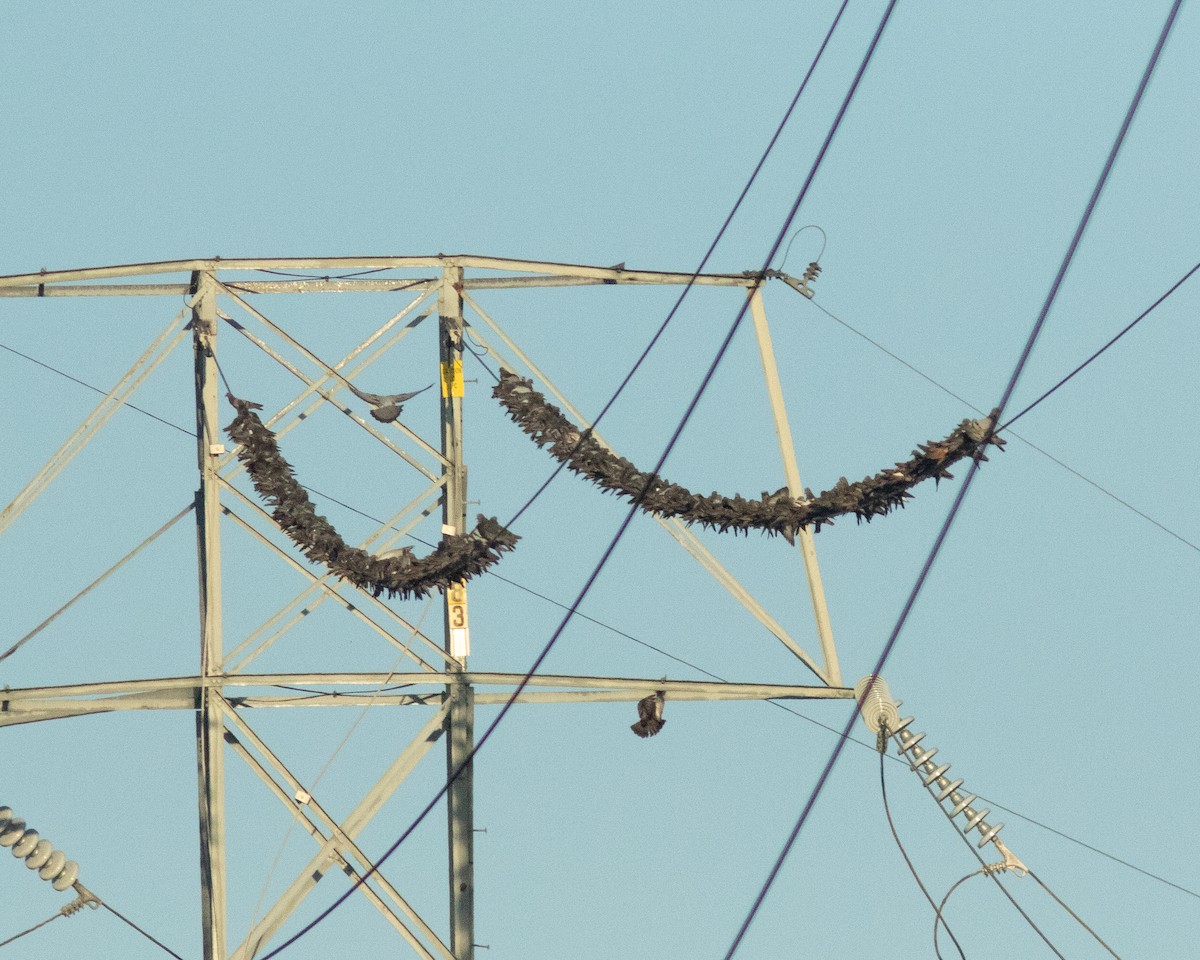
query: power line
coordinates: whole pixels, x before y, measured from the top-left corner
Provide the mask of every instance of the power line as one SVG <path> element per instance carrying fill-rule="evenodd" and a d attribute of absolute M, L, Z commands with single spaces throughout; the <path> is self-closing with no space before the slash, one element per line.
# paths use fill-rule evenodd
<path fill-rule="evenodd" d="M 1137 317 L 1088 358 L 1031 403 L 1007 421 L 1000 430 L 1006 429 L 1059 389 L 1111 347 L 1173 293 L 1200 268 L 1200 263 L 1198 263 Z"/>
<path fill-rule="evenodd" d="M 601 421 L 623 392 L 664 333 L 711 257 L 756 180 L 783 131 L 809 82 L 848 4 L 848 0 L 843 0 L 798 89 L 763 153 L 725 220 L 664 320 L 609 399 L 592 421 L 592 427 L 581 436 L 579 443 L 583 442 Z M 569 463 L 569 455 L 562 459 L 550 475 L 511 519 L 509 527 L 534 503 Z M 801 198 L 805 194 L 829 144 L 827 139 L 801 191 Z M 780 237 L 773 246 L 771 254 L 759 275 L 764 275 L 782 242 Z M 749 302 L 748 298 L 732 327 L 737 330 Z M 791 224 L 799 205 L 799 198 L 785 225 L 785 230 Z M 834 124 L 834 130 L 842 117 L 840 113 Z M 690 409 L 685 415 L 685 419 L 690 416 Z"/>
<path fill-rule="evenodd" d="M 1029 816 L 981 795 L 990 804 L 1081 847 L 1199 900 L 1200 893 L 1181 885 Z M 1009 435 L 1021 441 L 1125 507 L 1199 553 L 1200 548 L 1043 449 L 1015 432 L 1008 431 Z M 577 610 L 574 615 L 719 682 L 730 682 L 703 667 L 603 621 Z M 850 331 L 859 336 L 954 398 L 977 412 L 981 410 L 815 301 L 813 305 Z M 489 569 L 488 575 L 528 594 L 565 610 L 570 606 Z M 380 525 L 385 521 L 332 495 L 306 485 L 309 492 Z M 835 727 L 800 712 L 780 701 L 768 700 L 770 704 L 841 738 L 844 734 Z M 93 391 L 104 393 L 92 385 L 25 354 L 0 344 L 5 349 Z M 193 437 L 194 433 L 128 402 L 126 406 Z M 3 660 L 48 625 L 46 621 L 0 655 Z M 850 741 L 863 748 L 875 750 L 871 744 L 849 735 Z M 97 585 L 97 580 L 66 604 L 71 605 Z M 409 538 L 428 547 L 436 545 L 410 533 Z M 320 696 L 325 694 L 320 691 L 300 691 Z M 114 566 L 102 578 L 116 571 Z"/>
<path fill-rule="evenodd" d="M 1056 457 L 1024 436 L 1013 432 L 1007 425 L 997 429 L 997 433 L 1004 432 L 1052 461 L 1111 499 L 1195 551 L 1200 552 L 1200 546 L 1173 530 L 1108 489 Z M 872 338 L 813 299 L 812 305 L 842 326 L 878 349 L 949 396 L 976 412 L 985 415 L 984 411 L 876 340 Z M 1191 271 L 1138 318 L 1140 320 L 1178 288 L 1200 265 Z"/>
<path fill-rule="evenodd" d="M 1090 197 L 1039 314 L 1027 339 L 999 403 L 993 427 L 998 423 L 1029 358 L 1119 152 L 1176 18 L 1181 0 L 1175 0 Z M 942 526 L 892 631 L 870 675 L 878 676 L 889 658 L 898 638 L 978 471 L 980 461 L 974 460 Z M 766 896 L 804 825 L 847 741 L 840 738 L 833 750 L 762 888 L 726 956 L 730 960 Z M 851 712 L 843 732 L 847 737 L 855 721 L 855 712 Z M 999 881 L 993 878 L 1023 916 L 1024 912 Z M 888 8 L 880 32 L 892 10 L 894 2 Z M 869 683 L 863 697 L 869 695 L 871 687 Z"/>
<path fill-rule="evenodd" d="M 832 757 L 801 819 L 773 867 L 725 956 L 725 960 L 730 960 L 736 952 L 759 910 L 785 859 L 819 790 L 845 742 L 844 738 L 839 740 Z M 870 44 L 819 154 L 817 162 L 821 160 L 850 104 L 894 9 L 896 0 L 890 0 Z M 816 170 L 815 164 L 787 221 L 789 225 Z M 782 232 L 767 262 L 771 262 L 782 238 Z M 849 736 L 849 725 L 843 735 Z"/>
<path fill-rule="evenodd" d="M 178 960 L 183 960 L 183 958 L 145 930 L 104 901 L 100 899 L 100 905 L 144 937 Z"/>
<path fill-rule="evenodd" d="M 8 346 L 0 342 L 0 348 L 23 358 L 78 384 L 103 396 L 107 396 L 106 392 L 57 368 Z M 189 430 L 131 403 L 126 402 L 123 405 L 190 436 L 195 437 L 194 431 Z"/>
<path fill-rule="evenodd" d="M 935 913 L 934 938 L 934 947 L 938 960 L 942 959 L 937 943 L 937 932 L 939 924 L 945 927 L 961 958 L 965 960 L 965 955 L 959 942 L 942 915 L 945 901 L 940 906 L 935 903 L 920 877 L 898 833 L 891 813 L 887 795 L 884 759 L 887 755 L 886 750 L 886 730 L 880 730 L 881 742 L 877 750 L 879 757 L 879 770 L 882 804 L 891 834 L 908 868 L 919 888 Z"/>
<path fill-rule="evenodd" d="M 619 527 L 567 612 L 535 660 L 491 723 L 439 790 L 408 827 L 365 874 L 321 913 L 290 938 L 261 959 L 269 960 L 305 935 L 332 913 L 389 858 L 434 808 L 494 733 L 560 637 L 577 609 L 589 592 L 626 532 L 645 494 L 645 488 L 634 500 Z M 759 272 L 759 285 L 781 245 L 809 188 L 847 109 L 895 2 L 891 0 L 887 13 L 800 191 Z M 744 301 L 686 410 L 650 474 L 657 474 L 669 456 L 723 358 L 748 309 L 750 298 Z M 615 401 L 660 337 L 716 246 L 715 240 L 676 303 L 616 392 L 592 423 L 597 423 Z M 804 79 L 795 101 L 806 86 L 848 0 L 844 0 L 842 6 Z M 562 469 L 565 459 L 506 526 L 511 528 L 516 519 L 535 501 Z M 732 213 L 718 235 L 718 240 L 732 218 Z"/>
<path fill-rule="evenodd" d="M 51 922 L 67 914 L 61 910 L 48 918 L 23 931 L 0 942 L 0 947 L 4 947 L 25 936 L 45 926 Z"/>

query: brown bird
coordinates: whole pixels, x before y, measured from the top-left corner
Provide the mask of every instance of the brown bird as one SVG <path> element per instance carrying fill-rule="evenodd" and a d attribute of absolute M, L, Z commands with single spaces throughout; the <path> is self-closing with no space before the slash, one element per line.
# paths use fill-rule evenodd
<path fill-rule="evenodd" d="M 638 702 L 637 707 L 640 720 L 630 727 L 639 737 L 645 738 L 656 735 L 665 725 L 665 721 L 662 716 L 665 699 L 665 691 L 660 690 Z"/>
<path fill-rule="evenodd" d="M 346 381 L 351 391 L 360 399 L 372 406 L 370 413 L 378 422 L 389 423 L 395 421 L 401 413 L 403 403 L 423 392 L 431 388 L 433 384 L 416 391 L 392 395 L 377 395 L 361 391 Z"/>

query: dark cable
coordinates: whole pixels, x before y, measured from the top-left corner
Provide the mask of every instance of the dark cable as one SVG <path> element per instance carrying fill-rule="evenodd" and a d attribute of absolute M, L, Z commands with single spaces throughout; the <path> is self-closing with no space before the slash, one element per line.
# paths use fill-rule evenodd
<path fill-rule="evenodd" d="M 962 877 L 952 885 L 940 903 L 935 908 L 936 913 L 934 924 L 933 937 L 935 953 L 938 960 L 942 960 L 938 942 L 939 926 L 946 925 L 944 914 L 945 908 L 950 897 L 963 883 L 975 876 L 982 875 L 986 871 L 982 868 Z"/>
<path fill-rule="evenodd" d="M 664 320 L 615 391 L 592 422 L 592 430 L 598 425 L 625 389 L 664 333 L 710 259 L 755 181 L 789 120 L 820 60 L 848 4 L 848 0 L 843 1 L 799 87 L 770 141 L 718 232 Z M 561 461 L 510 521 L 509 528 L 531 506 L 562 471 L 569 460 L 569 456 Z M 782 241 L 778 239 L 762 272 L 766 271 Z M 794 209 L 786 222 L 790 224 L 795 215 Z M 580 441 L 589 436 L 591 431 L 585 431 Z M 740 326 L 740 314 L 733 327 Z M 823 147 L 817 166 L 824 151 Z"/>
<path fill-rule="evenodd" d="M 1200 552 L 1200 546 L 1171 529 L 1098 483 L 1092 480 L 1025 437 L 1010 430 L 1007 424 L 996 431 L 998 433 L 1002 431 L 1049 459 L 1119 504 L 1195 551 Z M 871 344 L 948 395 L 981 415 L 987 415 L 984 411 L 864 333 L 814 300 L 810 302 L 818 309 L 843 327 Z M 1180 285 L 1176 284 L 1167 295 Z M 1155 305 L 1163 301 L 1163 297 Z"/>
<path fill-rule="evenodd" d="M 725 960 L 731 960 L 763 903 L 808 815 L 848 737 L 854 718 L 852 714 L 823 772 L 798 821 L 771 870 L 725 956 Z M 871 59 L 895 6 L 896 0 L 890 0 L 870 44 L 811 171 L 767 260 L 768 265 L 773 258 L 825 153 L 844 116 Z M 750 299 L 747 300 L 738 316 L 743 316 Z M 977 461 L 971 465 L 977 467 Z"/>
<path fill-rule="evenodd" d="M 935 904 L 919 875 L 900 838 L 890 811 L 887 794 L 884 759 L 886 755 L 885 750 L 879 750 L 879 768 L 882 802 L 888 825 L 894 840 L 909 870 L 921 891 L 935 913 L 934 946 L 938 960 L 942 960 L 937 941 L 937 930 L 939 923 L 945 927 L 961 958 L 965 960 L 965 955 L 959 942 L 942 916 L 942 908 Z M 880 735 L 886 737 L 886 729 Z"/>
<path fill-rule="evenodd" d="M 1175 20 L 1181 0 L 1175 0 L 1094 189 L 1033 328 L 1030 333 L 999 403 L 995 423 L 999 421 L 1028 360 L 1104 185 L 1111 170 Z M 725 959 L 730 960 L 766 896 L 810 813 L 843 749 L 855 720 L 855 712 L 852 712 L 814 788 Z M 980 461 L 974 460 L 886 643 L 870 675 L 878 676 L 889 658 L 901 631 L 978 471 Z M 998 880 L 992 877 L 1031 925 L 1037 928 Z M 880 26 L 881 31 L 894 5 L 892 1 Z M 869 683 L 862 697 L 868 696 L 872 687 Z"/>
<path fill-rule="evenodd" d="M 129 919 L 101 899 L 100 905 L 140 934 L 147 939 L 178 960 L 184 960 L 181 956 Z"/>
<path fill-rule="evenodd" d="M 1 942 L 0 947 L 3 947 L 43 927 L 53 921 L 65 915 L 61 910 L 47 919 L 38 923 L 31 927 Z"/>
<path fill-rule="evenodd" d="M 1131 322 L 1094 353 L 1052 387 L 1007 421 L 997 432 L 1006 429 L 1069 381 L 1106 351 L 1171 295 L 1200 268 L 1200 263 L 1197 263 L 1178 281 Z"/>
<path fill-rule="evenodd" d="M 1065 833 L 1047 824 L 981 795 L 980 799 L 985 800 L 994 806 L 1090 851 L 1195 898 L 1200 899 L 1199 893 Z M 1200 553 L 1200 546 L 1191 542 L 1023 437 L 1010 431 L 1010 435 L 1024 443 L 1109 497 L 1192 549 Z M 727 680 L 687 660 L 582 612 L 576 611 L 575 615 L 720 682 Z M 962 398 L 822 306 L 814 301 L 814 305 L 832 319 L 872 344 L 957 400 L 979 413 L 985 412 Z M 382 525 L 384 521 L 333 496 L 306 485 L 301 485 L 309 492 Z M 103 395 L 103 390 L 0 343 L 2 348 Z M 779 701 L 767 700 L 770 704 L 840 737 L 842 733 L 836 728 L 799 712 Z M 489 570 L 489 575 L 531 595 L 566 610 L 567 605 Z M 195 433 L 132 404 L 126 403 L 127 407 L 159 421 L 194 439 Z M 874 746 L 851 736 L 851 742 L 874 751 Z M 432 548 L 437 545 L 410 534 L 416 542 Z M 894 757 L 888 757 L 897 762 L 903 762 Z"/>
<path fill-rule="evenodd" d="M 1111 955 L 1118 960 L 1122 960 L 1098 934 L 1047 886 L 1031 869 L 1028 873 L 1048 895 L 1053 899 L 1089 933 Z"/>
<path fill-rule="evenodd" d="M 69 374 L 6 345 L 0 343 L 0 348 L 10 352 L 72 381 L 103 396 L 107 396 L 106 392 Z M 121 405 L 146 415 L 189 436 L 195 437 L 194 432 L 188 430 L 129 402 L 125 402 Z"/>
<path fill-rule="evenodd" d="M 628 528 L 647 490 L 643 489 L 632 503 L 622 522 L 566 614 L 529 669 L 480 738 L 410 825 L 363 876 L 359 878 L 325 910 L 278 947 L 263 956 L 260 960 L 269 960 L 306 934 L 333 912 L 389 858 L 434 808 L 490 738 L 542 664 L 589 592 Z M 780 247 L 848 106 L 882 31 L 882 24 L 801 190 L 773 244 L 760 272 L 758 285 Z M 652 472 L 656 475 L 669 456 L 727 350 L 746 313 L 750 300 L 746 297 L 695 394 Z M 593 422 L 597 422 L 612 405 L 660 337 L 713 251 L 733 216 L 732 212 L 674 306 L 616 392 Z M 810 78 L 848 0 L 844 1 L 793 102 L 793 107 Z M 518 517 L 527 509 L 563 468 L 562 463 L 506 525 L 510 528 Z M 887 21 L 896 0 L 892 0 L 882 23 Z M 749 183 L 739 198 L 738 205 L 749 189 Z M 772 147 L 782 128 L 782 123 L 771 143 Z M 755 171 L 755 176 L 765 160 L 765 154 Z"/>
<path fill-rule="evenodd" d="M 938 808 L 947 818 L 956 834 L 960 837 L 967 847 L 983 868 L 982 872 L 990 878 L 1028 924 L 1040 937 L 1060 960 L 1065 960 L 1065 958 L 1001 882 L 998 874 L 1003 871 L 994 868 L 985 861 L 973 842 L 965 833 L 959 831 L 954 823 L 953 816 L 939 803 Z"/>
<path fill-rule="evenodd" d="M 348 279 L 385 272 L 395 268 L 389 267 L 377 268 L 331 276 L 327 275 L 315 275 L 259 268 L 256 272 L 291 278 L 326 281 Z"/>

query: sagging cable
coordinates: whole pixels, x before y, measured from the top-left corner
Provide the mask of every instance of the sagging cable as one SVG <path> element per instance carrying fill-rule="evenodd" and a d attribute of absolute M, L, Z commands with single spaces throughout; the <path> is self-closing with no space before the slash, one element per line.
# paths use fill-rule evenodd
<path fill-rule="evenodd" d="M 254 411 L 262 405 L 227 395 L 238 414 L 225 430 L 238 446 L 237 456 L 245 466 L 258 495 L 274 508 L 271 515 L 282 531 L 303 550 L 308 559 L 326 566 L 336 576 L 370 592 L 375 596 L 424 597 L 477 576 L 499 561 L 503 553 L 514 549 L 519 537 L 501 525 L 496 518 L 478 517 L 475 529 L 466 534 L 446 534 L 432 554 L 418 559 L 408 546 L 380 556 L 347 544 L 325 517 L 316 513 L 315 507 L 280 451 L 275 436 Z"/>
<path fill-rule="evenodd" d="M 988 418 L 962 421 L 945 439 L 921 444 L 910 459 L 851 484 L 843 476 L 832 488 L 817 495 L 805 488 L 804 498 L 794 498 L 786 487 L 757 499 L 715 493 L 704 497 L 655 475 L 639 471 L 630 461 L 615 454 L 593 437 L 590 430 L 581 430 L 532 386 L 532 382 L 502 367 L 500 381 L 492 392 L 515 422 L 539 447 L 549 447 L 549 454 L 573 472 L 588 479 L 604 490 L 629 500 L 645 512 L 719 530 L 746 533 L 753 529 L 794 542 L 796 530 L 811 526 L 817 531 L 837 517 L 854 513 L 859 522 L 887 514 L 911 498 L 910 489 L 925 480 L 951 479 L 950 466 L 967 458 L 986 462 L 985 448 L 991 444 L 1003 448 L 1005 441 L 995 435 L 995 412 Z"/>

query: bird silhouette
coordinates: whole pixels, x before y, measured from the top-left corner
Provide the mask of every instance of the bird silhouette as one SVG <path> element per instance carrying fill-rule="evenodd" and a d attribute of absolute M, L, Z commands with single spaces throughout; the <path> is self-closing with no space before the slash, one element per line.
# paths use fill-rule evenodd
<path fill-rule="evenodd" d="M 662 717 L 665 698 L 665 691 L 660 690 L 653 694 L 642 699 L 637 705 L 639 720 L 630 727 L 639 737 L 645 738 L 656 735 L 665 725 L 665 721 Z"/>
<path fill-rule="evenodd" d="M 378 422 L 387 423 L 395 421 L 401 413 L 403 404 L 417 395 L 431 388 L 433 384 L 416 391 L 392 395 L 378 395 L 361 391 L 346 381 L 348 387 L 357 397 L 372 406 L 370 413 Z"/>

